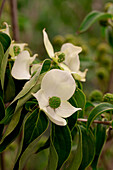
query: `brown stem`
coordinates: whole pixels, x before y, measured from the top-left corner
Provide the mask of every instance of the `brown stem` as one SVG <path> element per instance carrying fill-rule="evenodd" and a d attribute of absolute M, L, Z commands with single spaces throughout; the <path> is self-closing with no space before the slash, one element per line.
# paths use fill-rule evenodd
<path fill-rule="evenodd" d="M 93 123 L 102 124 L 107 125 L 111 125 L 111 121 L 102 121 L 94 120 Z M 86 119 L 78 118 L 77 121 L 85 122 L 89 121 Z"/>
<path fill-rule="evenodd" d="M 5 2 L 6 0 L 3 0 L 0 8 L 0 18 L 5 4 Z"/>
<path fill-rule="evenodd" d="M 10 0 L 11 16 L 12 20 L 12 22 L 13 34 L 13 38 L 15 41 L 19 41 L 19 30 L 18 25 L 17 12 L 17 0 Z"/>
<path fill-rule="evenodd" d="M 4 159 L 4 153 L 2 153 L 0 154 L 1 160 L 1 170 L 5 170 L 5 166 Z"/>

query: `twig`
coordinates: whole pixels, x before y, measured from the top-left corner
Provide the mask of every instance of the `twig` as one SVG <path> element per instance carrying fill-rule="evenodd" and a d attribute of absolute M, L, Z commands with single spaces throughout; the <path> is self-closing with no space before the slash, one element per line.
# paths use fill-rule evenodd
<path fill-rule="evenodd" d="M 19 41 L 19 30 L 18 25 L 17 12 L 17 0 L 10 0 L 10 4 L 11 12 L 12 22 L 13 34 L 13 38 L 15 41 Z"/>
<path fill-rule="evenodd" d="M 111 125 L 111 121 L 102 121 L 94 120 L 93 123 L 102 124 L 107 125 Z M 89 121 L 86 119 L 78 118 L 77 121 L 85 122 Z"/>
<path fill-rule="evenodd" d="M 1 170 L 5 170 L 5 166 L 4 157 L 4 153 L 3 152 L 0 154 L 1 158 Z"/>
<path fill-rule="evenodd" d="M 5 2 L 6 0 L 3 0 L 0 8 L 0 18 L 5 4 Z"/>

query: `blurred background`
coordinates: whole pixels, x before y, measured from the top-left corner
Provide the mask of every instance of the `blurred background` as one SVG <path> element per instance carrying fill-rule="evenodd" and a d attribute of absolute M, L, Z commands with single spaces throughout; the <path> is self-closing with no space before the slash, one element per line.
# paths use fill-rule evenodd
<path fill-rule="evenodd" d="M 55 50 L 55 51 L 59 51 L 63 43 L 69 42 L 75 44 L 73 45 L 81 46 L 83 50 L 80 55 L 81 65 L 81 71 L 88 67 L 87 80 L 83 85 L 83 88 L 88 100 L 93 100 L 91 92 L 96 89 L 101 91 L 101 95 L 109 91 L 109 84 L 110 74 L 112 67 L 112 50 L 105 39 L 104 28 L 100 26 L 100 22 L 95 24 L 86 32 L 82 34 L 78 34 L 79 27 L 86 15 L 93 10 L 104 11 L 107 2 L 113 2 L 109 0 L 49 0 L 17 0 L 17 19 L 18 23 L 19 35 L 18 39 L 20 43 L 21 42 L 28 43 L 30 48 L 31 54 L 38 53 L 40 61 L 47 57 L 47 54 L 43 44 L 42 31 L 45 27 L 51 42 Z M 28 169 L 31 170 L 38 170 L 43 170 L 47 162 L 48 151 L 44 152 L 37 156 L 33 156 L 32 161 L 30 160 L 28 163 Z M 12 20 L 11 16 L 12 8 L 10 0 L 6 0 L 0 19 L 0 26 L 3 27 L 3 23 L 4 21 L 11 25 L 10 30 L 13 36 Z M 105 148 L 103 152 L 107 151 L 102 158 L 99 164 L 100 168 L 97 170 L 112 170 L 113 168 L 110 164 L 112 164 L 113 158 L 113 153 L 111 149 Z M 9 167 L 14 163 L 10 163 L 15 155 L 13 155 L 10 153 L 10 157 L 8 152 L 6 158 L 7 166 Z M 16 145 L 14 144 L 10 146 L 10 151 L 12 150 L 13 154 L 16 147 Z M 0 0 L 0 7 L 4 1 Z M 11 159 L 9 162 L 9 158 Z"/>

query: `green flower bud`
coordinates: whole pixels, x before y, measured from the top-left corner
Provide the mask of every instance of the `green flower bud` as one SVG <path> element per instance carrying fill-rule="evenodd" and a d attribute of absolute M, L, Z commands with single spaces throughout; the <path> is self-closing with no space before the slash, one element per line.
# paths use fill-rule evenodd
<path fill-rule="evenodd" d="M 102 93 L 100 90 L 96 90 L 92 91 L 89 97 L 89 100 L 93 102 L 96 101 L 94 102 L 98 101 L 102 101 L 103 94 Z"/>
<path fill-rule="evenodd" d="M 112 104 L 113 104 L 113 94 L 109 93 L 107 93 L 103 96 L 103 100 L 104 102 L 108 102 Z"/>
<path fill-rule="evenodd" d="M 98 79 L 103 80 L 108 80 L 109 76 L 108 71 L 103 67 L 102 67 L 98 69 L 96 73 L 96 74 L 98 78 Z"/>
<path fill-rule="evenodd" d="M 54 37 L 53 41 L 53 45 L 56 45 L 60 47 L 64 42 L 65 40 L 63 36 L 59 35 L 58 35 Z"/>
<path fill-rule="evenodd" d="M 60 53 L 62 54 L 58 55 L 58 62 L 60 63 L 64 61 L 65 59 L 65 54 L 64 53 Z"/>
<path fill-rule="evenodd" d="M 17 56 L 21 51 L 20 47 L 18 46 L 14 46 L 13 48 L 15 56 Z"/>
<path fill-rule="evenodd" d="M 105 43 L 102 43 L 98 45 L 98 51 L 101 53 L 99 54 L 105 53 L 110 51 L 110 49 L 109 45 Z"/>
<path fill-rule="evenodd" d="M 49 106 L 54 109 L 58 108 L 59 107 L 61 103 L 61 99 L 58 97 L 54 96 L 50 98 L 49 99 Z"/>

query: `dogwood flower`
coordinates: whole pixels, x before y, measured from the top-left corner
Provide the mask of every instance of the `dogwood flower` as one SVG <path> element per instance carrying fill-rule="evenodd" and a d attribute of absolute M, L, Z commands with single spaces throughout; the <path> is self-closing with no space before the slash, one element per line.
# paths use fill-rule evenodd
<path fill-rule="evenodd" d="M 25 43 L 15 43 L 15 41 L 13 40 L 11 40 L 11 44 L 9 49 L 9 53 L 11 57 L 11 59 L 14 59 L 15 61 L 15 59 L 19 53 L 23 51 L 25 47 L 26 46 L 29 44 Z M 7 27 L 3 29 L 0 29 L 0 32 L 2 32 L 6 34 L 11 38 L 9 29 L 9 25 L 5 22 L 3 24 Z"/>
<path fill-rule="evenodd" d="M 55 61 L 57 61 L 62 68 L 67 71 L 71 72 L 75 78 L 76 79 L 81 81 L 85 81 L 86 73 L 87 73 L 87 69 L 83 72 L 80 71 L 80 64 L 79 55 L 78 55 L 82 50 L 82 48 L 77 46 L 74 46 L 74 45 L 70 43 L 66 43 L 62 45 L 61 50 L 61 51 L 55 53 L 52 45 L 49 40 L 48 36 L 45 30 L 45 28 L 43 31 L 44 43 L 46 50 L 50 58 L 51 58 Z"/>
<path fill-rule="evenodd" d="M 36 53 L 33 57 L 30 57 L 30 55 L 28 51 L 26 50 L 24 51 L 23 51 L 20 53 L 19 54 L 15 60 L 14 64 L 11 71 L 12 76 L 16 79 L 27 79 L 27 80 L 31 78 L 30 71 L 29 72 L 30 66 L 30 65 L 35 59 L 37 55 Z"/>
<path fill-rule="evenodd" d="M 65 126 L 67 123 L 65 119 L 63 118 L 66 118 L 70 116 L 74 113 L 79 110 L 81 110 L 81 108 L 76 108 L 71 105 L 67 100 L 69 100 L 75 91 L 76 87 L 75 81 L 69 72 L 57 69 L 53 69 L 49 71 L 48 71 L 43 78 L 41 84 L 41 89 L 36 93 L 32 95 L 38 100 L 38 101 L 40 109 L 44 111 L 51 121 L 56 124 L 61 126 Z"/>

